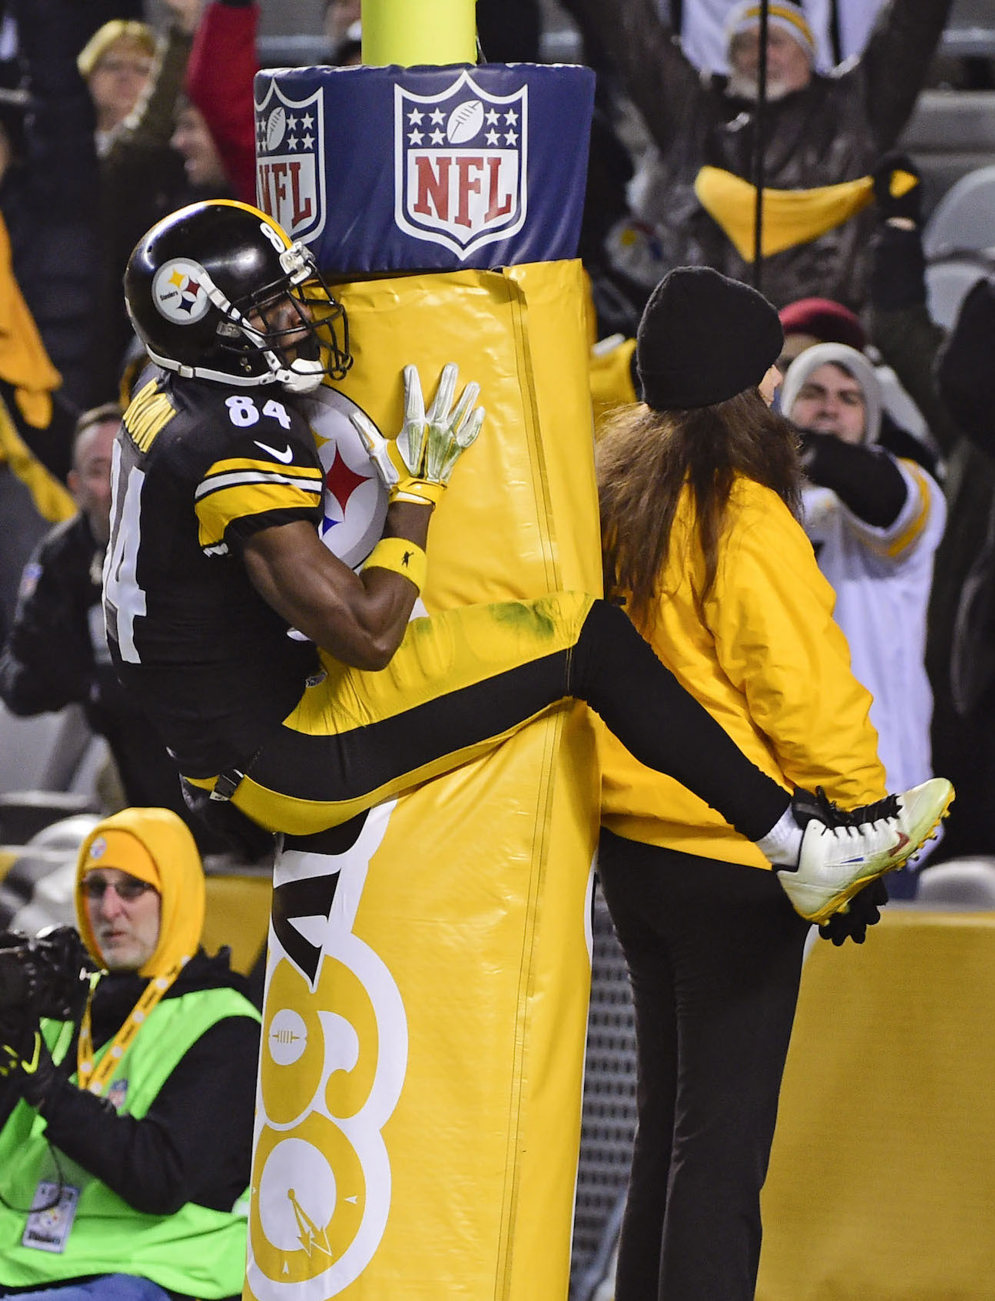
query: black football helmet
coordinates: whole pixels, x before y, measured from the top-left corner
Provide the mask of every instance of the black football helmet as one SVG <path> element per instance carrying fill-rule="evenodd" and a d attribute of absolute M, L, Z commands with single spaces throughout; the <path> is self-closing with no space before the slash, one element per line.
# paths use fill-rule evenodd
<path fill-rule="evenodd" d="M 155 363 L 186 376 L 250 386 L 278 383 L 291 392 L 310 392 L 326 377 L 341 379 L 351 365 L 346 314 L 321 275 L 310 251 L 300 241 L 292 242 L 279 225 L 262 211 L 235 200 L 209 200 L 186 206 L 163 219 L 148 231 L 130 256 L 124 279 L 126 304 L 135 330 Z"/>

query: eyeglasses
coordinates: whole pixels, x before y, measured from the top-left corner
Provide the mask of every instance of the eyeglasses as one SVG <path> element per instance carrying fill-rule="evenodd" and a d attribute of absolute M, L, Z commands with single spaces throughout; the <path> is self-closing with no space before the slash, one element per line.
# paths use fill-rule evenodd
<path fill-rule="evenodd" d="M 101 901 L 109 888 L 113 889 L 118 898 L 126 902 L 134 901 L 149 891 L 154 891 L 155 887 L 149 883 L 133 878 L 128 878 L 119 882 L 113 882 L 94 875 L 87 875 L 81 883 L 80 890 L 85 898 Z"/>
<path fill-rule="evenodd" d="M 146 78 L 151 73 L 153 64 L 151 59 L 132 59 L 116 56 L 104 56 L 95 66 L 94 71 L 115 75 L 123 73 Z"/>

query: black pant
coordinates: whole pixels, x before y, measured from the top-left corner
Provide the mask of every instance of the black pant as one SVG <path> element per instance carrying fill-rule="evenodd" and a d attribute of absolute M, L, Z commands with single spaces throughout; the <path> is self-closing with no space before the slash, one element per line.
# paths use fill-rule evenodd
<path fill-rule="evenodd" d="M 749 1301 L 754 1295 L 761 1241 L 759 1194 L 766 1175 L 780 1087 L 795 1008 L 808 925 L 794 912 L 773 873 L 626 841 L 605 830 L 599 850 L 599 873 L 604 893 L 629 968 L 636 1018 L 638 1073 L 638 1125 L 618 1263 L 615 1301 Z"/>

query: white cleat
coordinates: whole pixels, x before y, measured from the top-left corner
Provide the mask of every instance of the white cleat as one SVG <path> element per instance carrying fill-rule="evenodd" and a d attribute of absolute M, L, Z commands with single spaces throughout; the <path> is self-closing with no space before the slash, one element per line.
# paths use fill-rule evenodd
<path fill-rule="evenodd" d="M 805 919 L 820 925 L 845 908 L 851 898 L 870 882 L 904 865 L 933 834 L 954 798 L 954 789 L 946 778 L 933 778 L 909 790 L 847 812 L 829 801 L 820 789 L 816 797 L 798 790 L 791 809 L 804 829 L 797 870 L 776 869 L 779 880 L 796 911 Z"/>

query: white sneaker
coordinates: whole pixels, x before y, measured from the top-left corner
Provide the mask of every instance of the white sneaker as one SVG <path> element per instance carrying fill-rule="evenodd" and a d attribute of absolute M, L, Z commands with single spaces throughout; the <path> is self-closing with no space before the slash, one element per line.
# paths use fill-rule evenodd
<path fill-rule="evenodd" d="M 868 883 L 901 866 L 919 850 L 945 816 L 954 797 L 953 787 L 946 778 L 933 778 L 907 791 L 849 811 L 841 810 L 826 798 L 820 787 L 815 797 L 799 790 L 792 803 L 792 812 L 804 829 L 797 870 L 777 869 L 777 876 L 796 911 L 807 920 L 820 924 L 845 907 L 850 899 Z"/>

